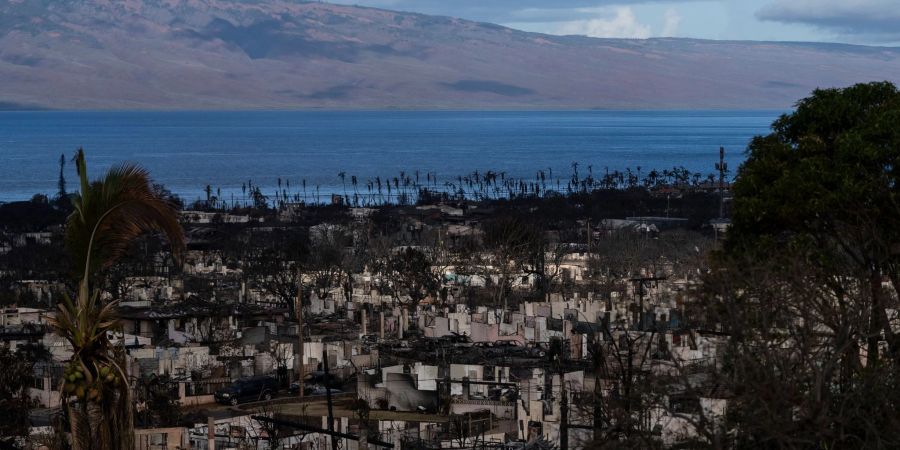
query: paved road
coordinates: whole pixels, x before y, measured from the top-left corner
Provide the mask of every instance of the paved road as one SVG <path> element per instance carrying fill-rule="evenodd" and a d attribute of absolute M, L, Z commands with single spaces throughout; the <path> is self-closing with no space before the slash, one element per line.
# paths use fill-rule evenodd
<path fill-rule="evenodd" d="M 298 409 L 300 404 L 308 405 L 312 408 L 325 405 L 326 401 L 326 395 L 309 396 L 305 396 L 302 403 L 299 396 L 283 393 L 276 396 L 271 403 L 267 402 L 255 402 L 242 404 L 237 406 L 223 405 L 216 403 L 183 408 L 184 414 L 195 414 L 199 416 L 210 417 L 219 420 L 260 412 L 265 408 L 285 408 Z M 345 393 L 332 396 L 336 402 L 350 398 L 355 398 L 356 393 Z"/>
<path fill-rule="evenodd" d="M 260 411 L 266 406 L 267 402 L 255 402 L 242 404 L 237 406 L 223 405 L 215 403 L 181 408 L 185 416 L 211 417 L 218 420 L 247 415 Z M 281 408 L 297 410 L 301 409 L 300 404 L 308 404 L 311 409 L 318 410 L 320 405 L 323 409 L 326 402 L 326 395 L 310 396 L 305 397 L 302 403 L 298 396 L 285 392 L 276 396 L 273 400 L 273 405 L 285 405 Z M 51 426 L 53 415 L 60 412 L 60 408 L 38 408 L 32 410 L 30 415 L 32 426 Z M 332 396 L 336 402 L 350 398 L 355 398 L 355 393 L 345 393 Z"/>
<path fill-rule="evenodd" d="M 32 426 L 49 426 L 52 424 L 52 420 L 53 416 L 61 412 L 60 408 L 36 408 L 32 409 L 29 416 L 31 421 Z"/>

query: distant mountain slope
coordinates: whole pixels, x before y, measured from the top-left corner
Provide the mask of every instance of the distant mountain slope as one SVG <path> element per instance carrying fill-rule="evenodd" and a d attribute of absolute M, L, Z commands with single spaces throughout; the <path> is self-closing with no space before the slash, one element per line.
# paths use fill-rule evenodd
<path fill-rule="evenodd" d="M 900 80 L 900 49 L 824 44 L 710 41 L 679 39 L 624 40 L 549 36 L 456 19 L 349 6 L 279 0 L 0 0 L 0 104 L 5 109 L 23 107 L 125 109 L 380 108 L 783 108 L 814 89 L 873 80 Z"/>

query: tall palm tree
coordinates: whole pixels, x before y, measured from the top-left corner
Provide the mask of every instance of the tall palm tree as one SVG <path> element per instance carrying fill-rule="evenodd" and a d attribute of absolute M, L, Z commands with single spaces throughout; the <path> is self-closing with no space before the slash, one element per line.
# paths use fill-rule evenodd
<path fill-rule="evenodd" d="M 111 168 L 102 179 L 89 182 L 87 169 L 83 150 L 78 150 L 75 160 L 80 182 L 80 193 L 73 198 L 74 212 L 67 218 L 66 245 L 74 260 L 80 285 L 74 302 L 66 294 L 55 317 L 49 323 L 72 345 L 73 355 L 63 380 L 63 403 L 68 413 L 74 450 L 105 450 L 133 448 L 133 423 L 130 387 L 124 365 L 124 351 L 109 340 L 108 332 L 118 329 L 117 301 L 105 302 L 100 298 L 100 290 L 91 286 L 93 279 L 126 252 L 131 241 L 145 232 L 163 232 L 167 237 L 175 255 L 179 256 L 185 242 L 174 205 L 154 193 L 148 174 L 144 169 L 128 164 Z"/>
<path fill-rule="evenodd" d="M 347 197 L 346 184 L 345 182 L 346 174 L 344 171 L 340 171 L 338 175 L 342 182 L 344 197 Z"/>

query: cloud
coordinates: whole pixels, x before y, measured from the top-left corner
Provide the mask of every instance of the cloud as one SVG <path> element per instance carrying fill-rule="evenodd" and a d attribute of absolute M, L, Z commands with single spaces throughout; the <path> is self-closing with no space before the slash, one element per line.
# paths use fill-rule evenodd
<path fill-rule="evenodd" d="M 467 19 L 498 23 L 513 22 L 521 23 L 532 22 L 556 22 L 576 19 L 579 10 L 613 6 L 620 7 L 642 4 L 683 2 L 685 0 L 328 0 L 332 3 L 352 4 L 398 10 L 459 17 Z"/>
<path fill-rule="evenodd" d="M 853 37 L 882 42 L 897 42 L 900 38 L 900 6 L 896 0 L 776 0 L 757 11 L 756 16 L 759 20 L 793 24 L 804 24 L 847 37 Z"/>
<path fill-rule="evenodd" d="M 652 33 L 650 26 L 639 23 L 632 9 L 624 6 L 606 8 L 602 11 L 605 17 L 599 17 L 588 19 L 565 22 L 560 25 L 555 34 L 572 35 L 584 35 L 593 37 L 616 38 L 625 38 L 644 39 L 650 37 Z"/>
<path fill-rule="evenodd" d="M 664 22 L 663 29 L 660 35 L 664 37 L 671 37 L 676 35 L 680 26 L 682 19 L 678 12 L 675 8 L 670 8 L 666 10 L 664 17 Z"/>
<path fill-rule="evenodd" d="M 482 93 L 491 93 L 504 96 L 519 96 L 533 94 L 536 92 L 527 88 L 490 80 L 461 80 L 454 83 L 440 83 L 445 87 L 461 92 Z"/>

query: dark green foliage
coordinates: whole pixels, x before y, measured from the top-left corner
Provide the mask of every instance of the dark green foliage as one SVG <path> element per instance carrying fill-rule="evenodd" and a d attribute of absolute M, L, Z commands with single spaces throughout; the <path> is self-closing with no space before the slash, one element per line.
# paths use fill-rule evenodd
<path fill-rule="evenodd" d="M 126 164 L 110 168 L 102 179 L 90 181 L 87 174 L 87 167 L 83 151 L 78 150 L 76 161 L 81 187 L 80 193 L 74 196 L 72 203 L 75 211 L 69 216 L 66 225 L 66 246 L 73 257 L 78 276 L 84 271 L 85 276 L 109 267 L 126 252 L 131 241 L 135 238 L 149 232 L 161 232 L 166 235 L 176 252 L 184 246 L 183 234 L 174 205 L 168 199 L 159 197 L 152 186 L 148 172 L 137 166 Z"/>
<path fill-rule="evenodd" d="M 871 258 L 880 262 L 890 258 L 890 247 L 900 233 L 900 228 L 893 226 L 900 218 L 898 203 L 898 160 L 900 156 L 900 93 L 890 83 L 871 83 L 848 88 L 816 91 L 813 96 L 800 102 L 795 113 L 783 116 L 773 124 L 774 132 L 767 136 L 755 138 L 749 146 L 747 161 L 741 166 L 739 176 L 733 187 L 735 199 L 732 231 L 728 249 L 750 248 L 763 239 L 789 240 L 801 236 L 834 239 L 836 244 L 860 244 L 858 248 L 846 247 L 838 249 L 855 258 Z"/>
<path fill-rule="evenodd" d="M 41 231 L 52 225 L 59 225 L 65 222 L 66 212 L 57 209 L 46 203 L 27 201 L 29 202 L 16 202 L 0 204 L 0 230 L 23 232 L 32 231 Z"/>
<path fill-rule="evenodd" d="M 34 365 L 36 361 L 46 358 L 46 350 L 42 347 L 31 345 L 24 345 L 17 352 L 12 352 L 4 346 L 0 346 L 0 367 L 4 367 L 0 374 L 0 418 L 0 448 L 9 445 L 16 449 L 11 440 L 16 436 L 28 436 L 31 423 L 29 415 L 34 403 L 29 394 L 29 390 L 34 382 Z"/>
<path fill-rule="evenodd" d="M 841 89 L 819 90 L 798 103 L 796 111 L 777 120 L 770 135 L 753 139 L 734 186 L 733 224 L 717 268 L 706 281 L 708 311 L 712 311 L 712 322 L 730 335 L 725 377 L 730 380 L 735 397 L 728 413 L 739 448 L 895 448 L 900 445 L 900 399 L 898 381 L 900 370 L 900 340 L 892 311 L 896 310 L 900 277 L 900 197 L 897 168 L 900 157 L 900 92 L 890 83 L 868 83 Z"/>
<path fill-rule="evenodd" d="M 70 262 L 65 258 L 61 257 L 64 253 L 61 236 L 52 236 L 48 245 L 30 240 L 26 240 L 23 246 L 14 246 L 4 254 L 0 254 L 0 265 L 4 272 L 0 277 L 0 292 L 4 289 L 13 290 L 19 280 L 38 279 L 62 279 L 69 273 L 71 266 Z M 4 238 L 0 237 L 1 244 Z"/>
<path fill-rule="evenodd" d="M 524 257 L 535 242 L 541 238 L 539 230 L 529 224 L 524 217 L 519 217 L 511 215 L 505 215 L 484 223 L 483 244 L 488 248 L 495 248 L 505 256 L 507 260 Z"/>
<path fill-rule="evenodd" d="M 64 177 L 65 161 L 65 155 L 61 153 L 59 161 L 60 171 L 59 169 L 58 190 L 56 199 L 59 203 L 65 201 L 67 197 L 65 175 Z"/>

